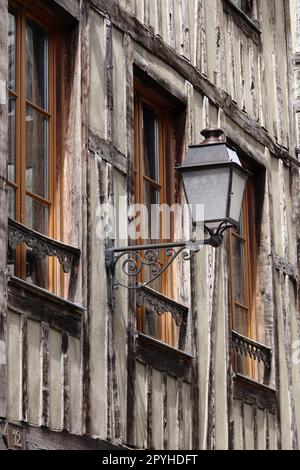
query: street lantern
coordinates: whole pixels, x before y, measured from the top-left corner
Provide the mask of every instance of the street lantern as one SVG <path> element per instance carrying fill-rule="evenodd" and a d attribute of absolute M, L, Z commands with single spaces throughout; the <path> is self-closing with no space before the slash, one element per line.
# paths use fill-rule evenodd
<path fill-rule="evenodd" d="M 247 179 L 249 172 L 243 168 L 236 152 L 226 141 L 223 129 L 206 129 L 201 132 L 205 139 L 201 144 L 189 146 L 187 157 L 182 165 L 176 168 L 181 174 L 187 201 L 191 208 L 193 223 L 203 225 L 209 236 L 201 240 L 178 241 L 180 242 L 116 247 L 111 239 L 105 251 L 106 264 L 109 286 L 109 302 L 111 309 L 114 309 L 115 301 L 115 289 L 120 286 L 130 289 L 139 289 L 150 284 L 162 275 L 179 254 L 183 253 L 183 259 L 188 260 L 199 251 L 201 246 L 208 245 L 218 249 L 223 240 L 223 233 L 228 229 L 239 224 L 242 202 Z M 130 280 L 129 285 L 117 278 L 116 270 L 118 265 L 122 271 Z M 151 273 L 149 278 L 142 283 L 138 282 L 138 276 L 143 270 Z M 161 263 L 161 251 L 164 251 L 165 263 Z M 203 214 L 202 208 L 204 208 L 204 219 Z"/>
<path fill-rule="evenodd" d="M 187 202 L 190 206 L 192 211 L 192 219 L 195 224 L 204 223 L 207 228 L 216 228 L 222 223 L 238 226 L 239 222 L 244 192 L 249 172 L 242 165 L 235 150 L 228 145 L 225 139 L 224 131 L 221 129 L 205 129 L 200 133 L 206 138 L 201 144 L 189 146 L 189 150 L 186 158 L 181 167 L 176 167 L 182 177 Z M 204 221 L 202 211 L 196 209 L 202 206 L 204 210 Z"/>

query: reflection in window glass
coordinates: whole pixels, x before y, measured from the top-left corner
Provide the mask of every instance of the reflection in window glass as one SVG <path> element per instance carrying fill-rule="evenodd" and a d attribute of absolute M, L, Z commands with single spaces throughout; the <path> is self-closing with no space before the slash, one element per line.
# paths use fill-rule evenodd
<path fill-rule="evenodd" d="M 246 297 L 245 274 L 245 243 L 241 240 L 233 235 L 232 238 L 232 280 L 233 286 L 234 300 L 246 305 L 247 301 Z"/>
<path fill-rule="evenodd" d="M 47 81 L 48 73 L 48 34 L 34 22 L 27 22 L 26 27 L 26 67 L 27 99 L 46 110 L 48 109 L 48 79 Z"/>
<path fill-rule="evenodd" d="M 26 225 L 32 229 L 43 234 L 48 235 L 48 207 L 33 199 L 29 197 L 26 197 Z"/>
<path fill-rule="evenodd" d="M 26 186 L 27 190 L 44 198 L 48 198 L 48 120 L 44 118 L 41 114 L 28 107 L 27 106 L 26 115 Z"/>
<path fill-rule="evenodd" d="M 13 219 L 15 219 L 15 189 L 8 186 L 8 216 Z"/>
<path fill-rule="evenodd" d="M 159 166 L 158 143 L 158 125 L 156 116 L 155 112 L 152 108 L 145 104 L 143 106 L 143 144 L 144 166 L 144 174 L 148 177 L 155 181 L 159 181 Z"/>
<path fill-rule="evenodd" d="M 8 111 L 8 180 L 14 182 L 15 180 L 15 169 L 16 147 L 16 125 L 15 102 L 15 98 L 9 96 Z"/>
<path fill-rule="evenodd" d="M 8 89 L 15 91 L 16 85 L 15 81 L 16 73 L 16 26 L 15 17 L 12 13 L 8 13 Z"/>

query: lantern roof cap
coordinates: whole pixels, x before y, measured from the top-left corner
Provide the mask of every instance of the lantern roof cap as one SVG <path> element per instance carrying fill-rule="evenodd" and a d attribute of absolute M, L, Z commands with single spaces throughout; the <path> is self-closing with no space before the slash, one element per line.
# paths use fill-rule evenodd
<path fill-rule="evenodd" d="M 204 136 L 204 140 L 198 144 L 189 146 L 189 150 L 186 158 L 182 165 L 182 169 L 188 167 L 197 165 L 201 166 L 213 164 L 227 164 L 234 163 L 239 166 L 242 166 L 235 149 L 227 143 L 224 130 L 219 128 L 209 128 L 204 130 L 200 133 Z"/>

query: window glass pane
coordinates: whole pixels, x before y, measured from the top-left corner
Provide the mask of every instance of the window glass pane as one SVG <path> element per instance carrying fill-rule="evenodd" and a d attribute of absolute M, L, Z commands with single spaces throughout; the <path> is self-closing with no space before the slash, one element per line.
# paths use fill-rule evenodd
<path fill-rule="evenodd" d="M 234 308 L 233 329 L 239 333 L 247 337 L 249 337 L 250 333 L 249 328 L 249 314 L 248 309 L 240 307 L 239 305 L 234 304 Z"/>
<path fill-rule="evenodd" d="M 144 333 L 150 336 L 154 337 L 167 343 L 171 345 L 176 348 L 180 347 L 178 344 L 179 334 L 179 327 L 177 326 L 170 313 L 166 311 L 159 315 L 152 309 L 147 306 L 145 309 L 145 329 Z"/>
<path fill-rule="evenodd" d="M 48 235 L 48 214 L 49 210 L 48 207 L 29 197 L 26 197 L 26 225 L 34 230 L 43 234 Z"/>
<path fill-rule="evenodd" d="M 27 91 L 27 99 L 39 106 L 47 110 L 48 106 L 48 34 L 35 23 L 30 21 L 28 21 L 26 25 L 26 69 Z"/>
<path fill-rule="evenodd" d="M 15 189 L 8 186 L 8 216 L 13 219 L 17 218 L 16 217 L 15 210 Z"/>
<path fill-rule="evenodd" d="M 16 85 L 15 81 L 16 73 L 16 26 L 15 17 L 11 12 L 8 15 L 8 88 L 15 91 Z"/>
<path fill-rule="evenodd" d="M 8 245 L 7 261 L 8 275 L 12 275 L 11 276 L 15 275 L 16 259 L 16 249 L 13 249 Z"/>
<path fill-rule="evenodd" d="M 160 193 L 158 189 L 150 183 L 144 181 L 144 203 L 147 209 L 148 223 L 148 235 L 147 239 L 150 241 L 156 240 L 157 242 L 160 238 L 160 214 L 158 208 L 160 201 Z"/>
<path fill-rule="evenodd" d="M 7 186 L 8 192 L 8 216 L 13 219 L 16 219 L 15 206 L 15 189 L 10 187 L 11 186 Z M 16 252 L 16 249 L 11 248 L 8 243 L 7 263 L 8 267 L 8 274 L 11 275 L 15 275 Z"/>
<path fill-rule="evenodd" d="M 244 242 L 232 235 L 232 279 L 234 300 L 239 302 L 243 304 L 243 305 L 247 305 L 246 293 L 245 276 L 245 249 Z"/>
<path fill-rule="evenodd" d="M 16 145 L 16 125 L 15 104 L 15 100 L 13 97 L 9 97 L 8 116 L 8 180 L 15 182 L 15 167 Z"/>
<path fill-rule="evenodd" d="M 26 115 L 26 189 L 31 192 L 48 199 L 48 121 L 40 114 L 27 106 Z"/>
<path fill-rule="evenodd" d="M 144 174 L 153 180 L 159 181 L 159 159 L 158 136 L 158 127 L 157 118 L 155 112 L 152 108 L 145 104 L 143 106 L 143 150 L 144 170 Z"/>
<path fill-rule="evenodd" d="M 26 247 L 26 281 L 34 284 L 40 287 L 48 289 L 48 279 L 49 259 L 47 258 L 41 259 L 33 253 L 31 248 Z"/>

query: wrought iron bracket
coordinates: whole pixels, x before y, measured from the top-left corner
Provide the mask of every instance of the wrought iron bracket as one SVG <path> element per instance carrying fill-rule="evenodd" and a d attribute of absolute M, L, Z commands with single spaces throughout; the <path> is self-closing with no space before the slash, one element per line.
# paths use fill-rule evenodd
<path fill-rule="evenodd" d="M 105 258 L 108 286 L 108 302 L 112 311 L 115 307 L 115 290 L 121 286 L 129 289 L 138 290 L 151 284 L 163 274 L 181 253 L 183 260 L 187 261 L 191 259 L 195 253 L 199 252 L 200 248 L 205 245 L 209 245 L 215 248 L 219 247 L 223 240 L 223 236 L 224 232 L 233 226 L 223 221 L 216 230 L 208 227 L 204 227 L 209 237 L 202 240 L 185 242 L 187 241 L 162 244 L 156 244 L 136 245 L 124 247 L 115 247 L 110 239 L 105 252 Z M 139 282 L 139 275 L 142 275 L 143 282 Z M 117 275 L 117 267 L 120 268 Z M 125 279 L 119 278 L 120 275 Z"/>

